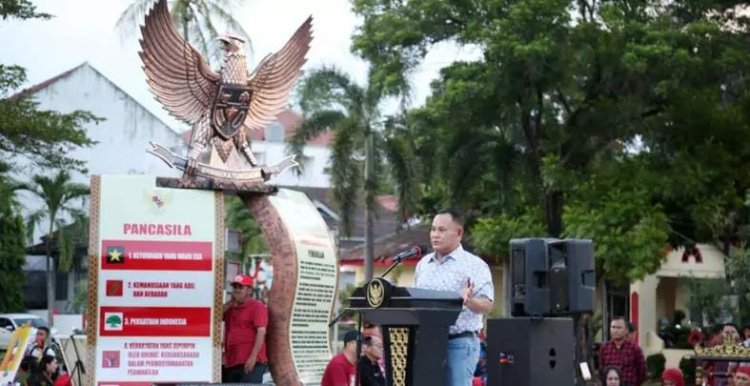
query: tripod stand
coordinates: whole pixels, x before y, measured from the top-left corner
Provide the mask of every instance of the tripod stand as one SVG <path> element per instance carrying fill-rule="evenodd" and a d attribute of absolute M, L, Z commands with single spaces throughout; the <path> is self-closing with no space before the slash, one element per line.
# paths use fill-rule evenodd
<path fill-rule="evenodd" d="M 83 363 L 80 359 L 80 355 L 75 339 L 75 335 L 71 334 L 70 339 L 73 346 L 76 357 L 75 363 L 73 368 L 70 372 L 72 378 L 77 376 L 77 381 L 76 385 L 81 386 L 83 385 L 82 381 L 81 376 L 86 373 L 85 368 Z"/>

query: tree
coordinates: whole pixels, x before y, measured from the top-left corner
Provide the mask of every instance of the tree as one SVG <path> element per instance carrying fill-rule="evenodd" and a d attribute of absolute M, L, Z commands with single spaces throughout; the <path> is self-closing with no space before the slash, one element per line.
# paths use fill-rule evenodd
<path fill-rule="evenodd" d="M 303 113 L 303 123 L 290 140 L 292 151 L 302 159 L 304 145 L 323 131 L 330 129 L 334 134 L 330 171 L 333 188 L 333 197 L 341 212 L 342 231 L 347 235 L 351 234 L 352 217 L 357 205 L 357 200 L 364 195 L 365 219 L 365 280 L 369 281 L 373 274 L 375 200 L 383 171 L 383 159 L 398 154 L 397 143 L 390 140 L 384 133 L 380 110 L 381 90 L 375 85 L 371 83 L 365 87 L 358 85 L 338 69 L 331 67 L 323 67 L 312 71 L 303 79 L 299 88 L 300 103 Z"/>
<path fill-rule="evenodd" d="M 34 229 L 44 218 L 48 224 L 47 234 L 44 239 L 46 252 L 46 268 L 48 279 L 47 297 L 48 311 L 48 320 L 52 323 L 55 282 L 55 276 L 54 263 L 52 259 L 52 242 L 56 233 L 59 250 L 59 269 L 65 273 L 69 268 L 72 258 L 72 248 L 63 246 L 71 244 L 67 240 L 69 236 L 65 231 L 64 216 L 69 216 L 75 220 L 81 221 L 86 215 L 81 209 L 73 206 L 74 201 L 80 199 L 82 205 L 89 193 L 88 186 L 72 182 L 69 173 L 65 171 L 59 171 L 55 176 L 51 177 L 36 174 L 32 179 L 32 183 L 23 185 L 22 189 L 28 191 L 43 202 L 43 208 L 30 214 L 28 222 L 28 234 L 30 239 L 33 235 Z"/>
<path fill-rule="evenodd" d="M 457 61 L 444 68 L 432 85 L 432 95 L 423 107 L 410 111 L 405 118 L 424 172 L 418 183 L 423 186 L 421 202 L 456 202 L 469 213 L 470 221 L 518 221 L 513 232 L 471 234 L 494 251 L 507 250 L 507 236 L 518 230 L 544 230 L 539 236 L 595 237 L 600 267 L 609 278 L 625 283 L 657 270 L 665 243 L 688 244 L 701 240 L 732 242 L 747 212 L 741 205 L 750 179 L 743 166 L 750 157 L 747 83 L 750 55 L 739 48 L 748 39 L 747 21 L 732 12 L 739 2 L 681 2 L 667 5 L 655 0 L 636 4 L 583 1 L 542 0 L 457 2 L 453 1 L 392 2 L 355 0 L 354 10 L 365 19 L 354 39 L 354 50 L 373 64 L 374 78 L 382 81 L 387 92 L 400 93 L 410 71 L 418 65 L 432 46 L 445 41 L 481 49 L 482 57 L 475 61 Z M 633 252 L 643 257 L 627 263 L 623 256 Z M 635 204 L 618 205 L 621 200 L 635 200 Z"/>
<path fill-rule="evenodd" d="M 224 25 L 246 41 L 247 48 L 251 50 L 250 37 L 236 18 L 230 12 L 243 3 L 236 0 L 173 0 L 170 9 L 172 19 L 178 29 L 182 32 L 183 38 L 197 47 L 208 59 L 214 63 L 221 57 L 221 47 L 210 42 L 219 35 L 217 31 L 217 22 Z M 117 28 L 121 30 L 124 36 L 132 36 L 136 27 L 142 24 L 144 16 L 155 0 L 134 0 L 121 15 L 117 22 Z"/>
<path fill-rule="evenodd" d="M 24 288 L 24 276 L 22 268 L 25 262 L 25 234 L 23 218 L 20 212 L 20 206 L 15 199 L 15 184 L 3 174 L 6 170 L 0 170 L 0 304 L 0 308 L 6 312 L 20 312 L 25 310 L 23 287 Z"/>
<path fill-rule="evenodd" d="M 77 111 L 65 114 L 41 109 L 28 93 L 12 93 L 26 82 L 26 73 L 22 67 L 12 65 L 0 64 L 0 155 L 0 227 L 0 291 L 3 295 L 0 303 L 0 309 L 11 311 L 24 309 L 23 294 L 23 276 L 22 267 L 25 260 L 24 225 L 14 198 L 18 186 L 7 178 L 7 174 L 13 171 L 13 165 L 9 160 L 26 157 L 39 166 L 46 168 L 57 168 L 64 167 L 74 170 L 85 171 L 85 163 L 67 156 L 71 148 L 79 146 L 90 146 L 94 144 L 87 136 L 81 125 L 90 122 L 97 122 L 98 118 L 87 112 Z M 15 18 L 23 20 L 34 18 L 50 19 L 50 14 L 37 12 L 36 7 L 27 0 L 0 0 L 0 15 L 2 19 Z"/>
<path fill-rule="evenodd" d="M 225 220 L 226 228 L 239 232 L 241 236 L 241 259 L 244 264 L 249 264 L 248 258 L 253 255 L 268 253 L 269 248 L 261 229 L 244 203 L 238 196 L 228 194 L 225 198 Z"/>
<path fill-rule="evenodd" d="M 31 18 L 42 18 L 46 19 L 52 17 L 49 14 L 36 12 L 36 7 L 27 0 L 0 0 L 0 15 L 3 19 L 7 19 L 9 17 L 13 17 L 25 20 Z"/>
<path fill-rule="evenodd" d="M 353 49 L 374 65 L 372 71 L 388 93 L 401 93 L 409 75 L 435 44 L 446 42 L 478 48 L 482 57 L 474 61 L 459 60 L 442 69 L 425 106 L 411 111 L 405 116 L 417 150 L 426 143 L 430 154 L 419 161 L 425 168 L 421 203 L 458 202 L 479 225 L 470 230 L 477 244 L 496 252 L 507 250 L 507 237 L 540 236 L 592 237 L 596 243 L 599 274 L 619 284 L 637 280 L 659 268 L 666 243 L 689 244 L 701 241 L 732 243 L 749 214 L 741 205 L 750 181 L 745 165 L 750 157 L 749 87 L 750 54 L 741 48 L 749 38 L 748 20 L 736 14 L 740 1 L 626 2 L 600 2 L 587 0 L 445 1 L 396 2 L 376 0 L 355 0 L 354 9 L 364 20 L 354 39 Z M 531 235 L 517 232 L 541 230 L 543 234 Z"/>

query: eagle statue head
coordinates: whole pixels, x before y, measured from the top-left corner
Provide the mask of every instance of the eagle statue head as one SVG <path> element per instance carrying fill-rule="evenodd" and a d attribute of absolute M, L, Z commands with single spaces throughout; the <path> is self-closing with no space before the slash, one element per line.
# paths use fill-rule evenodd
<path fill-rule="evenodd" d="M 241 52 L 245 41 L 240 37 L 235 35 L 229 34 L 223 34 L 219 36 L 218 35 L 217 40 L 222 43 L 222 48 L 226 53 Z"/>

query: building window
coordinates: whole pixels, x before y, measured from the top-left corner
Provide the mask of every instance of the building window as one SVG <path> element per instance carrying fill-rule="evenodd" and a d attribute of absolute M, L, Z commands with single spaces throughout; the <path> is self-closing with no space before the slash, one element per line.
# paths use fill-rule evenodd
<path fill-rule="evenodd" d="M 56 280 L 55 287 L 56 285 L 55 294 L 55 300 L 60 301 L 67 300 L 68 296 L 68 277 L 67 273 L 56 273 Z"/>

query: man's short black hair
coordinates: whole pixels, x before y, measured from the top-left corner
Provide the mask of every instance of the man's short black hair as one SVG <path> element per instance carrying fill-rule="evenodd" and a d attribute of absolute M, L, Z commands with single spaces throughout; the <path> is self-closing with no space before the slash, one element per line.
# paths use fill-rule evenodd
<path fill-rule="evenodd" d="M 610 321 L 610 323 L 614 321 L 622 321 L 625 325 L 627 328 L 628 322 L 624 316 L 613 316 Z"/>
<path fill-rule="evenodd" d="M 42 326 L 38 328 L 38 330 L 45 331 L 48 337 L 50 334 L 50 330 L 49 328 L 45 326 Z"/>
<path fill-rule="evenodd" d="M 728 323 L 723 324 L 722 329 L 725 327 L 729 326 L 734 327 L 735 330 L 739 332 L 739 328 L 738 327 L 735 323 L 730 322 Z"/>
<path fill-rule="evenodd" d="M 463 216 L 460 211 L 454 208 L 447 208 L 441 210 L 436 213 L 436 215 L 446 214 L 450 215 L 453 221 L 457 224 L 463 227 L 464 225 L 464 220 Z"/>

